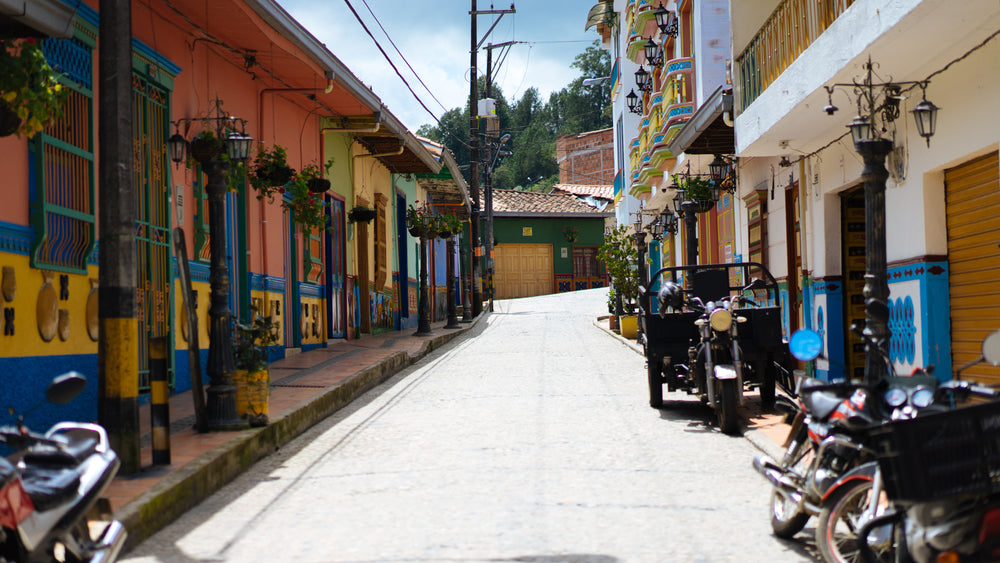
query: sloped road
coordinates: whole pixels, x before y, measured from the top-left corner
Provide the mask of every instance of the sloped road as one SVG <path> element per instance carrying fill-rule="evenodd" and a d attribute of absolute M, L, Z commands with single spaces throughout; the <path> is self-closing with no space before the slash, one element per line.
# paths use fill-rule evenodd
<path fill-rule="evenodd" d="M 801 542 L 784 542 L 771 536 L 766 504 L 769 489 L 749 464 L 756 451 L 745 439 L 723 435 L 712 426 L 710 413 L 694 399 L 668 395 L 669 408 L 659 411 L 648 408 L 643 358 L 592 324 L 604 308 L 606 290 L 593 290 L 501 302 L 471 337 L 460 339 L 382 385 L 266 460 L 125 557 L 131 562 L 252 561 L 514 561 L 610 563 L 617 561 L 696 561 L 783 562 L 816 560 Z"/>

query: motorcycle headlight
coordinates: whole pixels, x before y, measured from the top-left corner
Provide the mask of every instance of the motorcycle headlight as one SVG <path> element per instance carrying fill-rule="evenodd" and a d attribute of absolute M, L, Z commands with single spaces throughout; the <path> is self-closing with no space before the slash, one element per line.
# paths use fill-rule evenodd
<path fill-rule="evenodd" d="M 932 404 L 934 396 L 934 392 L 932 389 L 923 387 L 915 390 L 912 395 L 911 402 L 915 408 L 925 408 Z"/>
<path fill-rule="evenodd" d="M 906 403 L 907 395 L 903 389 L 897 388 L 891 388 L 886 391 L 883 398 L 888 406 L 895 408 L 901 406 Z"/>
<path fill-rule="evenodd" d="M 720 332 L 727 332 L 730 328 L 732 324 L 732 316 L 729 311 L 722 309 L 716 309 L 711 314 L 710 319 L 710 323 L 713 329 Z"/>

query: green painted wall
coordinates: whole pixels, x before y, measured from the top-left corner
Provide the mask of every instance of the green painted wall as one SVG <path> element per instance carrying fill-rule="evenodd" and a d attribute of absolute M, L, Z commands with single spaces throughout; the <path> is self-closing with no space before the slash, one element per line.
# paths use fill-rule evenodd
<path fill-rule="evenodd" d="M 499 245 L 508 244 L 553 244 L 554 274 L 569 274 L 573 273 L 572 246 L 592 246 L 599 247 L 603 242 L 604 222 L 602 218 L 546 218 L 524 217 L 495 217 L 494 237 Z M 575 226 L 577 233 L 577 240 L 571 243 L 566 240 L 564 229 Z M 566 257 L 562 256 L 561 248 L 567 248 Z M 531 229 L 530 237 L 524 231 L 527 227 Z"/>

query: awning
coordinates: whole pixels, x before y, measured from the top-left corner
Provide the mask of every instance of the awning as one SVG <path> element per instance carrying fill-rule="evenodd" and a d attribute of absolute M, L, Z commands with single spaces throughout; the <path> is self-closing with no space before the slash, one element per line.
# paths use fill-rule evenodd
<path fill-rule="evenodd" d="M 732 109 L 732 88 L 728 86 L 720 86 L 696 111 L 681 130 L 667 145 L 672 154 L 677 155 L 682 153 L 693 154 L 732 154 L 735 150 L 735 141 L 734 128 L 726 124 L 723 114 L 727 112 L 731 115 Z"/>
<path fill-rule="evenodd" d="M 67 5 L 59 0 L 0 0 L 0 38 L 39 37 L 70 38 L 73 34 L 73 26 L 76 12 L 76 8 Z"/>
<path fill-rule="evenodd" d="M 585 31 L 590 29 L 591 27 L 608 22 L 612 19 L 614 13 L 612 1 L 601 1 L 593 6 L 588 13 Z"/>

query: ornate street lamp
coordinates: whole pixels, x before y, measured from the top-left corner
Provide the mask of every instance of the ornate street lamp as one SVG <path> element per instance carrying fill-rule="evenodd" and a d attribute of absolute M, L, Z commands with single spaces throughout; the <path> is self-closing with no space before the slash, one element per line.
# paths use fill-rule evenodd
<path fill-rule="evenodd" d="M 651 76 L 649 72 L 645 70 L 643 66 L 641 66 L 635 73 L 636 84 L 640 91 L 647 92 L 652 89 Z"/>
<path fill-rule="evenodd" d="M 670 235 L 675 235 L 678 231 L 677 217 L 675 213 L 665 207 L 660 216 L 660 222 L 663 226 L 664 232 Z"/>
<path fill-rule="evenodd" d="M 631 113 L 640 115 L 643 113 L 642 100 L 634 91 L 635 90 L 630 90 L 629 94 L 625 96 L 627 104 L 628 109 Z"/>
<path fill-rule="evenodd" d="M 856 151 L 862 156 L 864 167 L 861 175 L 864 185 L 866 220 L 865 285 L 863 291 L 866 301 L 873 299 L 887 304 L 889 294 L 887 274 L 885 214 L 885 199 L 886 181 L 889 175 L 885 165 L 886 156 L 893 150 L 893 142 L 880 136 L 899 116 L 899 105 L 904 91 L 918 86 L 925 91 L 929 81 L 874 83 L 874 64 L 869 60 L 865 65 L 866 75 L 862 82 L 840 83 L 825 87 L 830 97 L 830 103 L 824 110 L 831 116 L 837 109 L 832 103 L 832 92 L 837 86 L 852 91 L 857 97 L 858 114 L 848 125 Z M 865 376 L 866 383 L 875 383 L 887 376 L 887 367 L 881 359 L 888 351 L 891 334 L 884 317 L 866 309 L 865 334 L 870 337 L 866 355 Z M 937 107 L 924 98 L 912 112 L 916 121 L 918 132 L 928 143 L 935 131 Z M 876 346 L 880 351 L 872 350 Z"/>
<path fill-rule="evenodd" d="M 648 64 L 652 67 L 661 67 L 663 64 L 663 52 L 661 48 L 652 38 L 648 38 L 643 48 L 644 55 Z"/>
<path fill-rule="evenodd" d="M 676 38 L 678 34 L 678 21 L 675 13 L 667 10 L 663 6 L 662 1 L 654 11 L 654 18 L 659 29 L 663 35 Z"/>
<path fill-rule="evenodd" d="M 254 139 L 245 133 L 246 120 L 231 116 L 222 109 L 222 100 L 215 99 L 214 115 L 200 118 L 182 118 L 173 123 L 178 130 L 181 123 L 188 125 L 199 121 L 205 130 L 213 131 L 216 139 L 222 140 L 228 160 L 220 159 L 220 152 L 206 153 L 192 151 L 192 157 L 196 158 L 207 177 L 205 188 L 208 201 L 208 219 L 211 236 L 209 240 L 210 264 L 209 355 L 206 369 L 211 383 L 206 392 L 207 423 L 210 430 L 225 430 L 245 427 L 247 423 L 236 416 L 236 392 L 233 382 L 235 367 L 232 343 L 232 316 L 229 307 L 229 279 L 227 263 L 227 250 L 225 196 L 228 189 L 226 179 L 233 163 L 242 163 L 247 157 Z M 185 160 L 192 145 L 177 132 L 167 140 L 172 161 L 177 165 Z"/>

